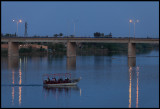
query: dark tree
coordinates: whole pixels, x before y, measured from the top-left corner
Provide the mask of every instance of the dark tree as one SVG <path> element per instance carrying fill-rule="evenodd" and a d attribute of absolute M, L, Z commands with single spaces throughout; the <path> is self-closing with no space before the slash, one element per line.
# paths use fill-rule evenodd
<path fill-rule="evenodd" d="M 109 36 L 112 36 L 112 33 L 110 32 Z"/>
<path fill-rule="evenodd" d="M 61 32 L 59 35 L 60 37 L 64 35 L 62 34 Z"/>
<path fill-rule="evenodd" d="M 97 33 L 94 33 L 94 37 L 100 37 L 101 34 L 99 32 L 95 32 Z"/>
<path fill-rule="evenodd" d="M 58 34 L 54 34 L 54 37 L 58 37 Z"/>

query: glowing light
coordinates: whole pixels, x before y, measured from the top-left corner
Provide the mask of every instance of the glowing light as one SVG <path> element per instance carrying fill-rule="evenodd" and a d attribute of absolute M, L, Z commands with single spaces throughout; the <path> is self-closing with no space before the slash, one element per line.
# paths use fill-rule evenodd
<path fill-rule="evenodd" d="M 22 22 L 21 18 L 20 20 L 16 21 L 18 20 L 11 20 L 14 22 L 15 21 L 17 24 L 17 36 L 18 34 L 18 24 Z"/>
<path fill-rule="evenodd" d="M 20 24 L 22 21 L 23 20 L 19 20 Z"/>
<path fill-rule="evenodd" d="M 129 20 L 130 24 L 132 21 L 133 20 Z"/>

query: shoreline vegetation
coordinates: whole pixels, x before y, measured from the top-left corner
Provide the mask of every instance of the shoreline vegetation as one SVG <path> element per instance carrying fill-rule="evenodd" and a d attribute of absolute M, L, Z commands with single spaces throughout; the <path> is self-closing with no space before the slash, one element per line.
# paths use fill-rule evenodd
<path fill-rule="evenodd" d="M 128 44 L 108 43 L 80 43 L 82 44 L 77 44 L 76 50 L 76 54 L 79 55 L 105 55 L 110 56 L 118 54 L 127 55 L 128 49 Z M 48 50 L 46 50 L 41 47 L 36 49 L 31 47 L 27 48 L 20 48 L 19 51 L 19 55 L 21 56 L 25 55 L 38 56 L 48 55 L 52 55 L 59 56 L 57 55 L 63 56 L 61 55 L 66 55 L 66 45 L 61 43 L 36 43 L 39 45 L 43 45 L 48 46 Z M 136 44 L 136 54 L 143 54 L 148 53 L 153 50 L 159 50 L 159 44 Z M 1 47 L 1 56 L 5 56 L 8 55 L 8 49 L 2 49 Z"/>

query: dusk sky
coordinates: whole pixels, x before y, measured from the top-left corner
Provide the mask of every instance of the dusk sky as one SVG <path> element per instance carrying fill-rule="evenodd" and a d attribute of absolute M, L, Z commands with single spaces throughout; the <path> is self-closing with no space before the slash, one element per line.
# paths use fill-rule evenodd
<path fill-rule="evenodd" d="M 93 36 L 93 32 L 100 32 L 106 35 L 111 32 L 114 37 L 129 37 L 129 19 L 135 20 L 139 19 L 139 22 L 135 24 L 135 37 L 147 37 L 159 38 L 159 2 L 153 1 L 155 2 L 147 1 L 143 2 L 125 1 L 127 2 L 121 1 L 122 2 L 115 1 L 111 2 L 105 1 L 94 1 L 90 2 L 90 1 L 85 2 L 81 1 L 68 1 L 64 2 L 64 1 L 59 2 L 51 1 L 45 2 L 39 1 L 40 2 L 33 1 L 35 2 L 27 1 L 18 1 L 12 2 L 8 1 L 2 1 L 1 4 L 1 33 L 5 34 L 7 33 L 14 34 L 17 30 L 17 23 L 12 21 L 13 19 L 17 20 L 22 19 L 22 23 L 18 23 L 18 35 L 24 36 L 25 26 L 25 22 L 29 23 L 28 24 L 28 35 L 31 36 L 35 35 L 46 36 L 46 35 L 51 36 L 55 34 L 63 33 L 63 35 L 69 35 L 74 34 L 74 22 L 75 24 L 75 36 Z M 134 25 L 132 22 L 130 25 L 130 34 L 132 38 L 134 35 Z"/>

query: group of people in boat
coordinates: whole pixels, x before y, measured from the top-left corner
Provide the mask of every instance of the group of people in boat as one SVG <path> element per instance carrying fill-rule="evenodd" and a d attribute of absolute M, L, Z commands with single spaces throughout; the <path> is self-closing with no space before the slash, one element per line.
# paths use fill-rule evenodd
<path fill-rule="evenodd" d="M 58 81 L 55 77 L 51 79 L 48 77 L 48 79 L 44 81 L 46 84 L 50 84 L 63 83 L 70 83 L 72 81 L 68 78 L 64 79 L 63 78 L 59 78 Z"/>

